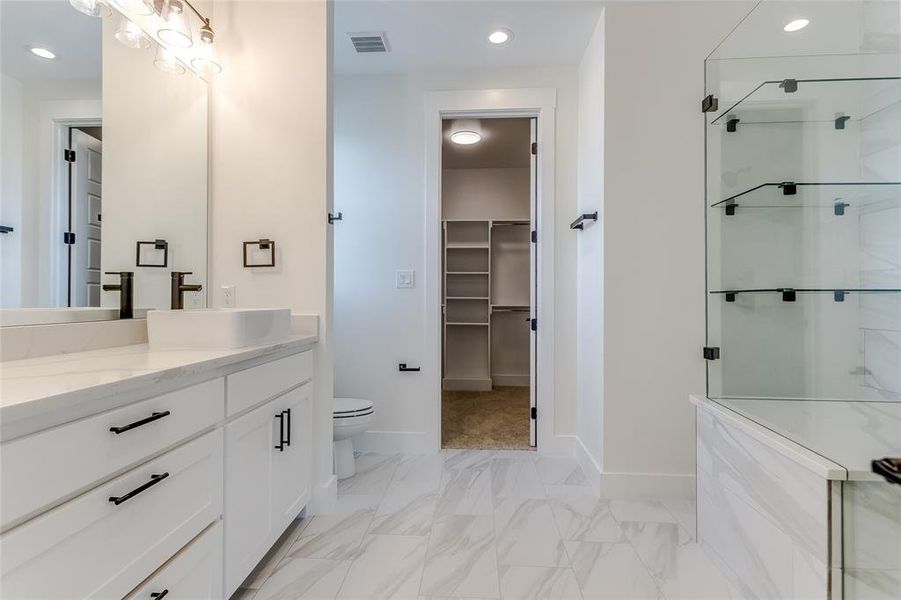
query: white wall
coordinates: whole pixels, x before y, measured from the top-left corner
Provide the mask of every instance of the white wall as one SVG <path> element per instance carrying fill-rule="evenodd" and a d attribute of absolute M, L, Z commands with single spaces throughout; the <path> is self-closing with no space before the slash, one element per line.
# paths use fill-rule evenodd
<path fill-rule="evenodd" d="M 335 207 L 344 213 L 344 221 L 335 227 L 335 394 L 368 398 L 375 402 L 376 414 L 372 434 L 366 443 L 384 443 L 381 448 L 420 448 L 430 423 L 432 395 L 421 375 L 397 372 L 398 362 L 416 365 L 425 353 L 425 291 L 419 280 L 415 289 L 395 289 L 395 269 L 415 269 L 420 277 L 424 274 L 425 195 L 424 190 L 425 91 L 440 90 L 553 87 L 557 89 L 556 256 L 556 435 L 573 435 L 576 427 L 575 376 L 575 264 L 575 237 L 567 227 L 576 211 L 577 68 L 565 67 L 475 72 L 453 72 L 388 76 L 337 76 L 335 83 Z"/>
<path fill-rule="evenodd" d="M 0 288 L 0 307 L 21 307 L 22 289 L 22 247 L 23 153 L 23 95 L 22 84 L 17 80 L 5 75 L 0 75 L 0 142 L 0 224 L 13 227 L 15 231 L 7 234 L 0 234 L 0 280 L 3 284 Z"/>
<path fill-rule="evenodd" d="M 235 284 L 238 307 L 285 306 L 296 312 L 320 315 L 320 340 L 316 348 L 314 423 L 314 511 L 323 510 L 336 491 L 332 477 L 332 391 L 330 253 L 331 235 L 327 222 L 330 194 L 330 137 L 329 88 L 331 10 L 323 0 L 295 3 L 246 1 L 216 2 L 213 22 L 224 71 L 213 83 L 211 105 L 211 195 L 210 296 L 212 306 L 223 306 L 220 285 Z M 254 269 L 242 267 L 242 242 L 264 237 L 274 239 L 277 245 L 276 268 Z"/>
<path fill-rule="evenodd" d="M 442 173 L 442 216 L 446 219 L 469 219 L 528 220 L 530 213 L 530 168 L 479 168 L 477 169 L 444 169 Z"/>
<path fill-rule="evenodd" d="M 645 2 L 609 4 L 605 11 L 604 299 L 603 469 L 609 491 L 624 489 L 640 495 L 645 484 L 656 492 L 692 493 L 695 447 L 693 411 L 687 395 L 705 391 L 705 365 L 700 353 L 704 342 L 704 130 L 700 103 L 704 90 L 704 59 L 752 7 L 753 2 Z"/>
<path fill-rule="evenodd" d="M 577 234 L 577 315 L 578 325 L 577 344 L 578 456 L 584 464 L 584 470 L 596 478 L 602 466 L 602 413 L 604 370 L 604 280 L 604 116 L 605 16 L 603 12 L 587 47 L 579 68 L 578 205 L 577 213 L 598 212 L 598 223 L 586 223 L 584 230 Z"/>

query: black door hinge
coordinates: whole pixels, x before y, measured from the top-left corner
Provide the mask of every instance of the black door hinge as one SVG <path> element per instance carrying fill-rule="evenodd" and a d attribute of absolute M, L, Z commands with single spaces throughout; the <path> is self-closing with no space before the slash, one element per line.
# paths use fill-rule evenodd
<path fill-rule="evenodd" d="M 537 407 L 531 407 L 531 418 L 532 420 L 536 420 L 537 418 Z"/>
<path fill-rule="evenodd" d="M 703 347 L 703 358 L 706 360 L 716 360 L 720 358 L 720 347 Z"/>
<path fill-rule="evenodd" d="M 537 333 L 537 318 L 532 318 L 530 321 L 530 325 L 531 331 L 536 331 Z"/>
<path fill-rule="evenodd" d="M 536 155 L 537 157 L 537 152 L 538 146 L 537 142 L 532 142 L 530 151 L 532 155 Z"/>
<path fill-rule="evenodd" d="M 702 101 L 702 112 L 713 112 L 718 110 L 718 99 L 711 94 L 705 97 Z"/>
<path fill-rule="evenodd" d="M 75 233 L 71 232 L 63 232 L 63 240 L 64 244 L 71 245 L 75 245 Z"/>
<path fill-rule="evenodd" d="M 64 161 L 72 163 L 76 162 L 76 150 L 64 149 Z"/>
<path fill-rule="evenodd" d="M 537 230 L 533 230 L 532 232 L 531 230 L 531 242 L 533 243 L 537 243 L 538 238 L 537 234 Z"/>

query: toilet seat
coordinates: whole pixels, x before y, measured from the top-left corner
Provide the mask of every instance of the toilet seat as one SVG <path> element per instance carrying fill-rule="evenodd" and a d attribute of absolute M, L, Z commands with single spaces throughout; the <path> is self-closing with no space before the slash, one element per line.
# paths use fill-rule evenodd
<path fill-rule="evenodd" d="M 334 398 L 333 419 L 344 419 L 364 416 L 373 414 L 374 410 L 372 401 L 362 399 L 348 398 Z"/>

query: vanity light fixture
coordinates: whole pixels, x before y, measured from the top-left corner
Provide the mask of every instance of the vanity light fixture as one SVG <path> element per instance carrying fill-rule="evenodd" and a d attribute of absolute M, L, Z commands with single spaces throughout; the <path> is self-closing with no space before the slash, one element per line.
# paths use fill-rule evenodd
<path fill-rule="evenodd" d="M 41 58 L 49 60 L 55 59 L 56 55 L 51 51 L 45 48 L 39 47 L 33 47 L 29 49 L 31 53 Z"/>
<path fill-rule="evenodd" d="M 115 38 L 121 43 L 129 48 L 140 49 L 145 49 L 151 47 L 151 40 L 139 26 L 124 15 L 120 18 L 120 23 L 115 34 Z"/>
<path fill-rule="evenodd" d="M 131 14 L 137 16 L 147 16 L 151 15 L 156 11 L 152 0 L 107 0 L 116 8 L 126 14 Z"/>
<path fill-rule="evenodd" d="M 214 34 L 207 20 L 201 29 L 200 36 L 201 43 L 198 49 L 198 55 L 191 60 L 191 66 L 202 74 L 209 75 L 215 75 L 221 73 L 222 67 L 218 60 L 213 44 L 214 38 Z"/>
<path fill-rule="evenodd" d="M 106 16 L 110 13 L 109 9 L 102 0 L 69 0 L 71 6 L 83 14 L 94 17 L 101 17 Z"/>
<path fill-rule="evenodd" d="M 179 48 L 186 48 L 192 46 L 193 42 L 190 28 L 186 20 L 185 9 L 185 3 L 181 0 L 165 0 L 163 6 L 161 16 L 164 22 L 157 34 L 160 40 L 169 45 Z"/>
<path fill-rule="evenodd" d="M 513 39 L 513 33 L 511 30 L 504 28 L 499 28 L 489 32 L 488 39 L 492 44 L 499 45 L 503 44 Z"/>
<path fill-rule="evenodd" d="M 186 70 L 185 66 L 180 62 L 172 51 L 162 45 L 158 45 L 154 61 L 154 65 L 162 71 L 170 74 L 179 75 L 184 74 Z"/>
<path fill-rule="evenodd" d="M 783 29 L 787 32 L 793 32 L 798 31 L 806 27 L 809 23 L 808 19 L 801 18 L 792 21 L 786 24 Z"/>
<path fill-rule="evenodd" d="M 451 134 L 450 138 L 453 143 L 464 145 L 470 145 L 478 143 L 481 139 L 481 135 L 475 131 L 467 130 L 460 130 L 462 131 L 457 131 Z"/>

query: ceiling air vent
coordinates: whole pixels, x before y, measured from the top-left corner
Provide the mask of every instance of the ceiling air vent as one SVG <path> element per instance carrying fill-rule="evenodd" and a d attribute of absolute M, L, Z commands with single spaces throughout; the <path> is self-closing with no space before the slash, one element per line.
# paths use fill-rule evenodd
<path fill-rule="evenodd" d="M 389 51 L 387 40 L 384 32 L 356 32 L 352 33 L 347 33 L 357 53 L 384 53 Z"/>

